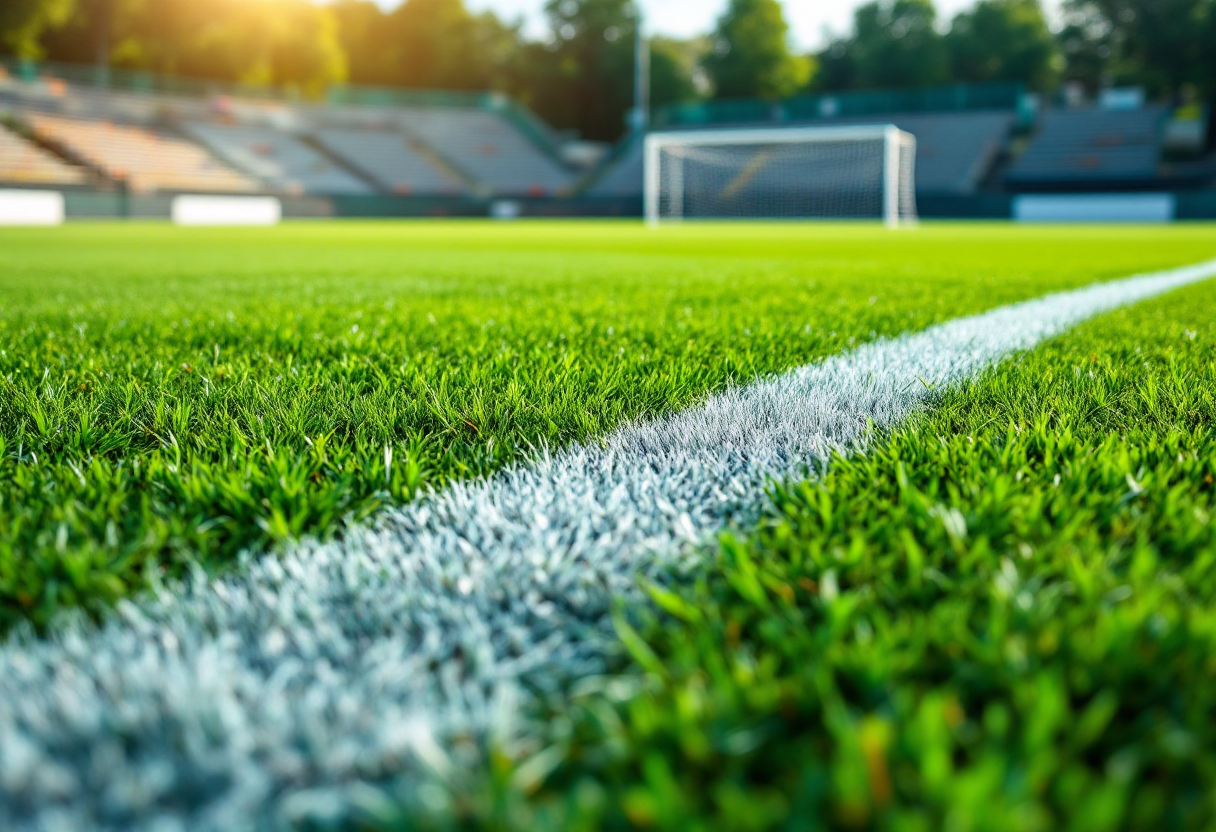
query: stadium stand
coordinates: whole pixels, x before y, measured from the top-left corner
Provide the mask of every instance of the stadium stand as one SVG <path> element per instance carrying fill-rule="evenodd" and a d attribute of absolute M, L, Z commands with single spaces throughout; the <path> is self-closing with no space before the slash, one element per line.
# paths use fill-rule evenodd
<path fill-rule="evenodd" d="M 186 132 L 228 163 L 250 175 L 258 178 L 271 188 L 289 194 L 366 194 L 375 192 L 372 187 L 294 135 L 271 128 L 195 122 L 185 125 Z"/>
<path fill-rule="evenodd" d="M 80 185 L 86 182 L 86 175 L 83 170 L 71 166 L 36 145 L 0 126 L 0 182 L 30 184 Z"/>
<path fill-rule="evenodd" d="M 110 122 L 75 119 L 41 113 L 25 113 L 24 120 L 40 139 L 64 149 L 66 155 L 76 157 L 112 179 L 126 181 L 132 190 L 143 192 L 163 190 L 193 190 L 223 192 L 243 192 L 257 190 L 259 185 L 218 162 L 202 149 L 191 143 L 152 129 L 114 124 Z"/>
<path fill-rule="evenodd" d="M 24 64 L 0 79 L 0 111 L 18 121 L 15 130 L 0 129 L 0 182 L 89 187 L 124 178 L 134 191 L 264 192 L 305 197 L 299 207 L 352 215 L 473 214 L 493 209 L 495 197 L 539 197 L 519 204 L 536 215 L 633 215 L 641 206 L 644 162 L 642 141 L 629 136 L 601 164 L 575 152 L 578 137 L 557 132 L 508 98 L 489 94 L 349 87 L 331 90 L 325 101 L 302 101 L 273 90 L 116 71 L 101 85 L 93 67 Z M 917 189 L 927 216 L 1005 217 L 1016 195 L 1037 192 L 1091 193 L 1150 189 L 1186 192 L 1187 216 L 1208 216 L 1216 207 L 1209 193 L 1216 185 L 1216 154 L 1203 118 L 1154 107 L 1041 110 L 1019 85 L 952 86 L 944 88 L 815 95 L 779 102 L 698 102 L 655 110 L 654 123 L 664 130 L 893 124 L 918 138 Z M 740 197 L 777 189 L 774 172 L 758 164 L 745 183 L 725 182 Z M 801 185 L 811 194 L 822 180 Z"/>
<path fill-rule="evenodd" d="M 895 115 L 888 117 L 874 117 L 863 120 L 855 119 L 835 123 L 865 124 L 890 123 L 914 135 L 917 140 L 916 178 L 918 191 L 927 194 L 962 194 L 975 192 L 1005 146 L 1014 124 L 1014 114 L 1006 112 L 973 112 L 965 113 Z"/>
<path fill-rule="evenodd" d="M 1148 107 L 1135 110 L 1095 110 L 1048 111 L 1040 114 L 1038 130 L 1025 152 L 1013 165 L 1007 174 L 1006 181 L 1012 184 L 1041 183 L 1148 182 L 1158 178 L 1162 152 L 1161 125 L 1166 112 L 1162 108 Z"/>
<path fill-rule="evenodd" d="M 1014 123 L 1014 114 L 1001 111 L 930 114 L 920 113 L 860 118 L 817 120 L 808 124 L 830 126 L 893 124 L 917 137 L 916 179 L 918 192 L 929 194 L 963 194 L 975 192 L 1005 145 Z M 641 194 L 643 185 L 644 155 L 641 141 L 634 144 L 614 160 L 606 171 L 586 189 L 587 196 L 625 196 Z"/>
<path fill-rule="evenodd" d="M 642 194 L 644 186 L 644 142 L 636 138 L 631 138 L 628 146 L 607 160 L 600 174 L 592 178 L 584 193 L 593 197 L 636 197 Z"/>
<path fill-rule="evenodd" d="M 331 153 L 350 167 L 363 173 L 389 192 L 400 195 L 453 195 L 467 192 L 467 188 L 453 175 L 434 162 L 427 151 L 401 133 L 387 130 L 363 130 L 330 128 L 317 130 L 313 135 Z"/>
<path fill-rule="evenodd" d="M 403 111 L 401 123 L 405 130 L 432 148 L 450 164 L 493 194 L 506 196 L 541 196 L 561 194 L 573 183 L 573 177 L 500 114 L 483 110 L 471 109 L 413 107 Z"/>

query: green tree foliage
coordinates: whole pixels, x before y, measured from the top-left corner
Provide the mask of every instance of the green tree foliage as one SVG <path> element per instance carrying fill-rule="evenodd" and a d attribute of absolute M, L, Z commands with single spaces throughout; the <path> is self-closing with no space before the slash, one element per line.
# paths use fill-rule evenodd
<path fill-rule="evenodd" d="M 57 25 L 44 30 L 38 45 L 39 56 L 68 63 L 86 63 L 96 61 L 100 51 L 106 51 L 112 44 L 112 19 L 127 7 L 133 0 L 73 0 L 71 14 Z"/>
<path fill-rule="evenodd" d="M 812 65 L 805 56 L 797 55 L 791 50 L 788 24 L 778 0 L 732 0 L 719 20 L 713 38 L 713 49 L 703 63 L 713 83 L 718 98 L 754 98 L 779 99 L 793 94 L 809 83 Z"/>
<path fill-rule="evenodd" d="M 708 40 L 703 38 L 686 41 L 657 37 L 650 40 L 651 76 L 651 104 L 655 107 L 695 100 L 702 94 L 697 83 L 699 68 L 709 48 Z"/>
<path fill-rule="evenodd" d="M 1099 89 L 1107 75 L 1111 60 L 1111 48 L 1108 28 L 1099 21 L 1071 13 L 1066 19 L 1066 23 L 1057 36 L 1064 62 L 1063 80 L 1080 84 L 1091 93 Z"/>
<path fill-rule="evenodd" d="M 91 62 L 104 52 L 114 66 L 191 77 L 293 87 L 316 96 L 329 85 L 346 79 L 346 56 L 338 35 L 338 21 L 333 9 L 304 0 L 267 0 L 263 2 L 225 0 L 76 0 L 75 12 L 64 24 L 45 34 L 41 41 L 46 58 L 67 62 Z"/>
<path fill-rule="evenodd" d="M 370 85 L 390 85 L 395 81 L 393 70 L 397 55 L 397 46 L 388 25 L 386 12 L 372 0 L 337 0 L 331 7 L 338 29 L 338 37 L 348 62 L 348 81 L 355 84 Z"/>
<path fill-rule="evenodd" d="M 34 58 L 43 55 L 40 39 L 45 30 L 63 24 L 73 11 L 73 0 L 3 0 L 0 4 L 0 50 L 11 52 L 20 57 Z"/>
<path fill-rule="evenodd" d="M 636 20 L 632 0 L 549 0 L 546 10 L 552 35 L 549 44 L 533 44 L 525 51 L 514 81 L 523 98 L 551 123 L 560 128 L 578 130 L 585 138 L 603 140 L 617 139 L 625 128 L 627 113 L 633 105 Z"/>
<path fill-rule="evenodd" d="M 337 82 L 419 88 L 504 91 L 518 97 L 558 127 L 576 129 L 591 139 L 618 138 L 633 104 L 635 0 L 548 0 L 549 37 L 530 43 L 515 25 L 488 13 L 472 14 L 462 0 L 404 0 L 391 11 L 371 0 L 0 0 L 0 54 L 78 63 L 107 59 L 113 66 L 195 77 L 293 87 L 312 95 Z M 870 0 L 855 11 L 851 32 L 836 38 L 817 56 L 799 56 L 791 48 L 781 0 L 731 0 L 711 36 L 684 42 L 656 37 L 651 46 L 651 102 L 656 106 L 695 99 L 712 87 L 718 97 L 782 98 L 810 88 L 829 91 L 924 86 L 953 82 L 1017 81 L 1047 93 L 1061 80 L 1077 81 L 1093 92 L 1108 84 L 1143 84 L 1153 96 L 1216 95 L 1216 0 L 1065 0 L 1064 26 L 1054 37 L 1045 23 L 1040 0 L 981 0 L 955 17 L 947 34 L 938 31 L 934 0 Z"/>
<path fill-rule="evenodd" d="M 372 0 L 339 0 L 331 7 L 338 24 L 340 45 L 349 60 L 349 81 L 354 84 L 401 86 L 418 88 L 480 90 L 506 87 L 503 70 L 514 58 L 519 46 L 518 28 L 505 24 L 491 13 L 472 15 L 460 0 L 409 0 L 393 11 L 386 12 Z"/>
<path fill-rule="evenodd" d="M 970 82 L 1020 81 L 1037 90 L 1050 90 L 1058 79 L 1059 65 L 1057 44 L 1047 25 L 1039 0 L 980 0 L 973 9 L 957 15 L 945 39 L 953 81 Z"/>
<path fill-rule="evenodd" d="M 853 32 L 849 36 L 834 40 L 820 57 L 819 89 L 854 89 L 916 87 L 940 84 L 950 80 L 950 62 L 945 39 L 935 30 L 936 12 L 932 0 L 875 0 L 855 10 Z"/>
<path fill-rule="evenodd" d="M 480 49 L 487 19 L 473 16 L 461 0 L 408 0 L 388 16 L 388 28 L 396 48 L 393 82 L 405 86 L 421 88 L 464 89 L 484 89 L 493 77 L 492 59 Z"/>
<path fill-rule="evenodd" d="M 1061 36 L 1069 62 L 1068 77 L 1096 86 L 1102 81 L 1145 85 L 1153 93 L 1169 93 L 1192 87 L 1212 94 L 1216 88 L 1216 0 L 1069 0 L 1066 4 L 1067 25 Z"/>
<path fill-rule="evenodd" d="M 313 95 L 321 94 L 331 84 L 345 80 L 347 73 L 347 59 L 339 41 L 337 23 L 330 10 L 312 4 L 306 0 L 296 0 L 286 4 L 281 12 L 267 11 L 261 31 L 266 43 L 263 56 L 257 70 L 268 83 L 299 85 Z"/>

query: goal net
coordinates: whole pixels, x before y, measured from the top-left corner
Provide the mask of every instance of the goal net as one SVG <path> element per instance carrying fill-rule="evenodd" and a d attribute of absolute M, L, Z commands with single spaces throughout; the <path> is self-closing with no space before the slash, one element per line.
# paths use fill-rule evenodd
<path fill-rule="evenodd" d="M 649 224 L 696 219 L 878 219 L 892 227 L 916 221 L 915 178 L 916 138 L 892 126 L 735 129 L 650 134 L 646 141 L 646 214 Z"/>

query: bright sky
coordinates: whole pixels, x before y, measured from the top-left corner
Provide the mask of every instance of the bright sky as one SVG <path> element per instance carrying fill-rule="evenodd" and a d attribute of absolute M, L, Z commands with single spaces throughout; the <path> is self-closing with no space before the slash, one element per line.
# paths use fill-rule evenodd
<path fill-rule="evenodd" d="M 782 0 L 798 43 L 805 48 L 818 47 L 824 43 L 824 27 L 841 34 L 849 28 L 853 10 L 865 0 Z M 642 0 L 651 31 L 685 37 L 709 31 L 726 4 L 726 0 Z M 533 31 L 543 32 L 541 11 L 546 0 L 465 0 L 472 9 L 492 9 L 507 19 L 525 17 Z M 936 0 L 941 17 L 948 18 L 972 4 L 975 0 Z M 1045 0 L 1045 7 L 1053 11 L 1059 7 L 1061 0 Z M 395 5 L 400 0 L 379 0 L 386 5 Z"/>

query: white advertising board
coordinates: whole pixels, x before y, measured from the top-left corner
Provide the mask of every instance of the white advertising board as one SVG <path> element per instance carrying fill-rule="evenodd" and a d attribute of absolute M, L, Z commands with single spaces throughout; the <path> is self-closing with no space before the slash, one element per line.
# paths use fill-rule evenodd
<path fill-rule="evenodd" d="M 276 197 L 187 195 L 181 195 L 174 198 L 171 209 L 174 224 L 189 226 L 265 226 L 278 224 L 282 217 L 282 205 Z"/>
<path fill-rule="evenodd" d="M 0 225 L 47 226 L 61 225 L 64 221 L 65 215 L 64 198 L 61 193 L 53 191 L 27 190 L 0 190 Z"/>
<path fill-rule="evenodd" d="M 1176 200 L 1172 194 L 1160 193 L 1137 194 L 1046 194 L 1018 196 L 1014 202 L 1014 218 L 1019 222 L 1132 223 L 1169 223 L 1176 217 Z"/>

